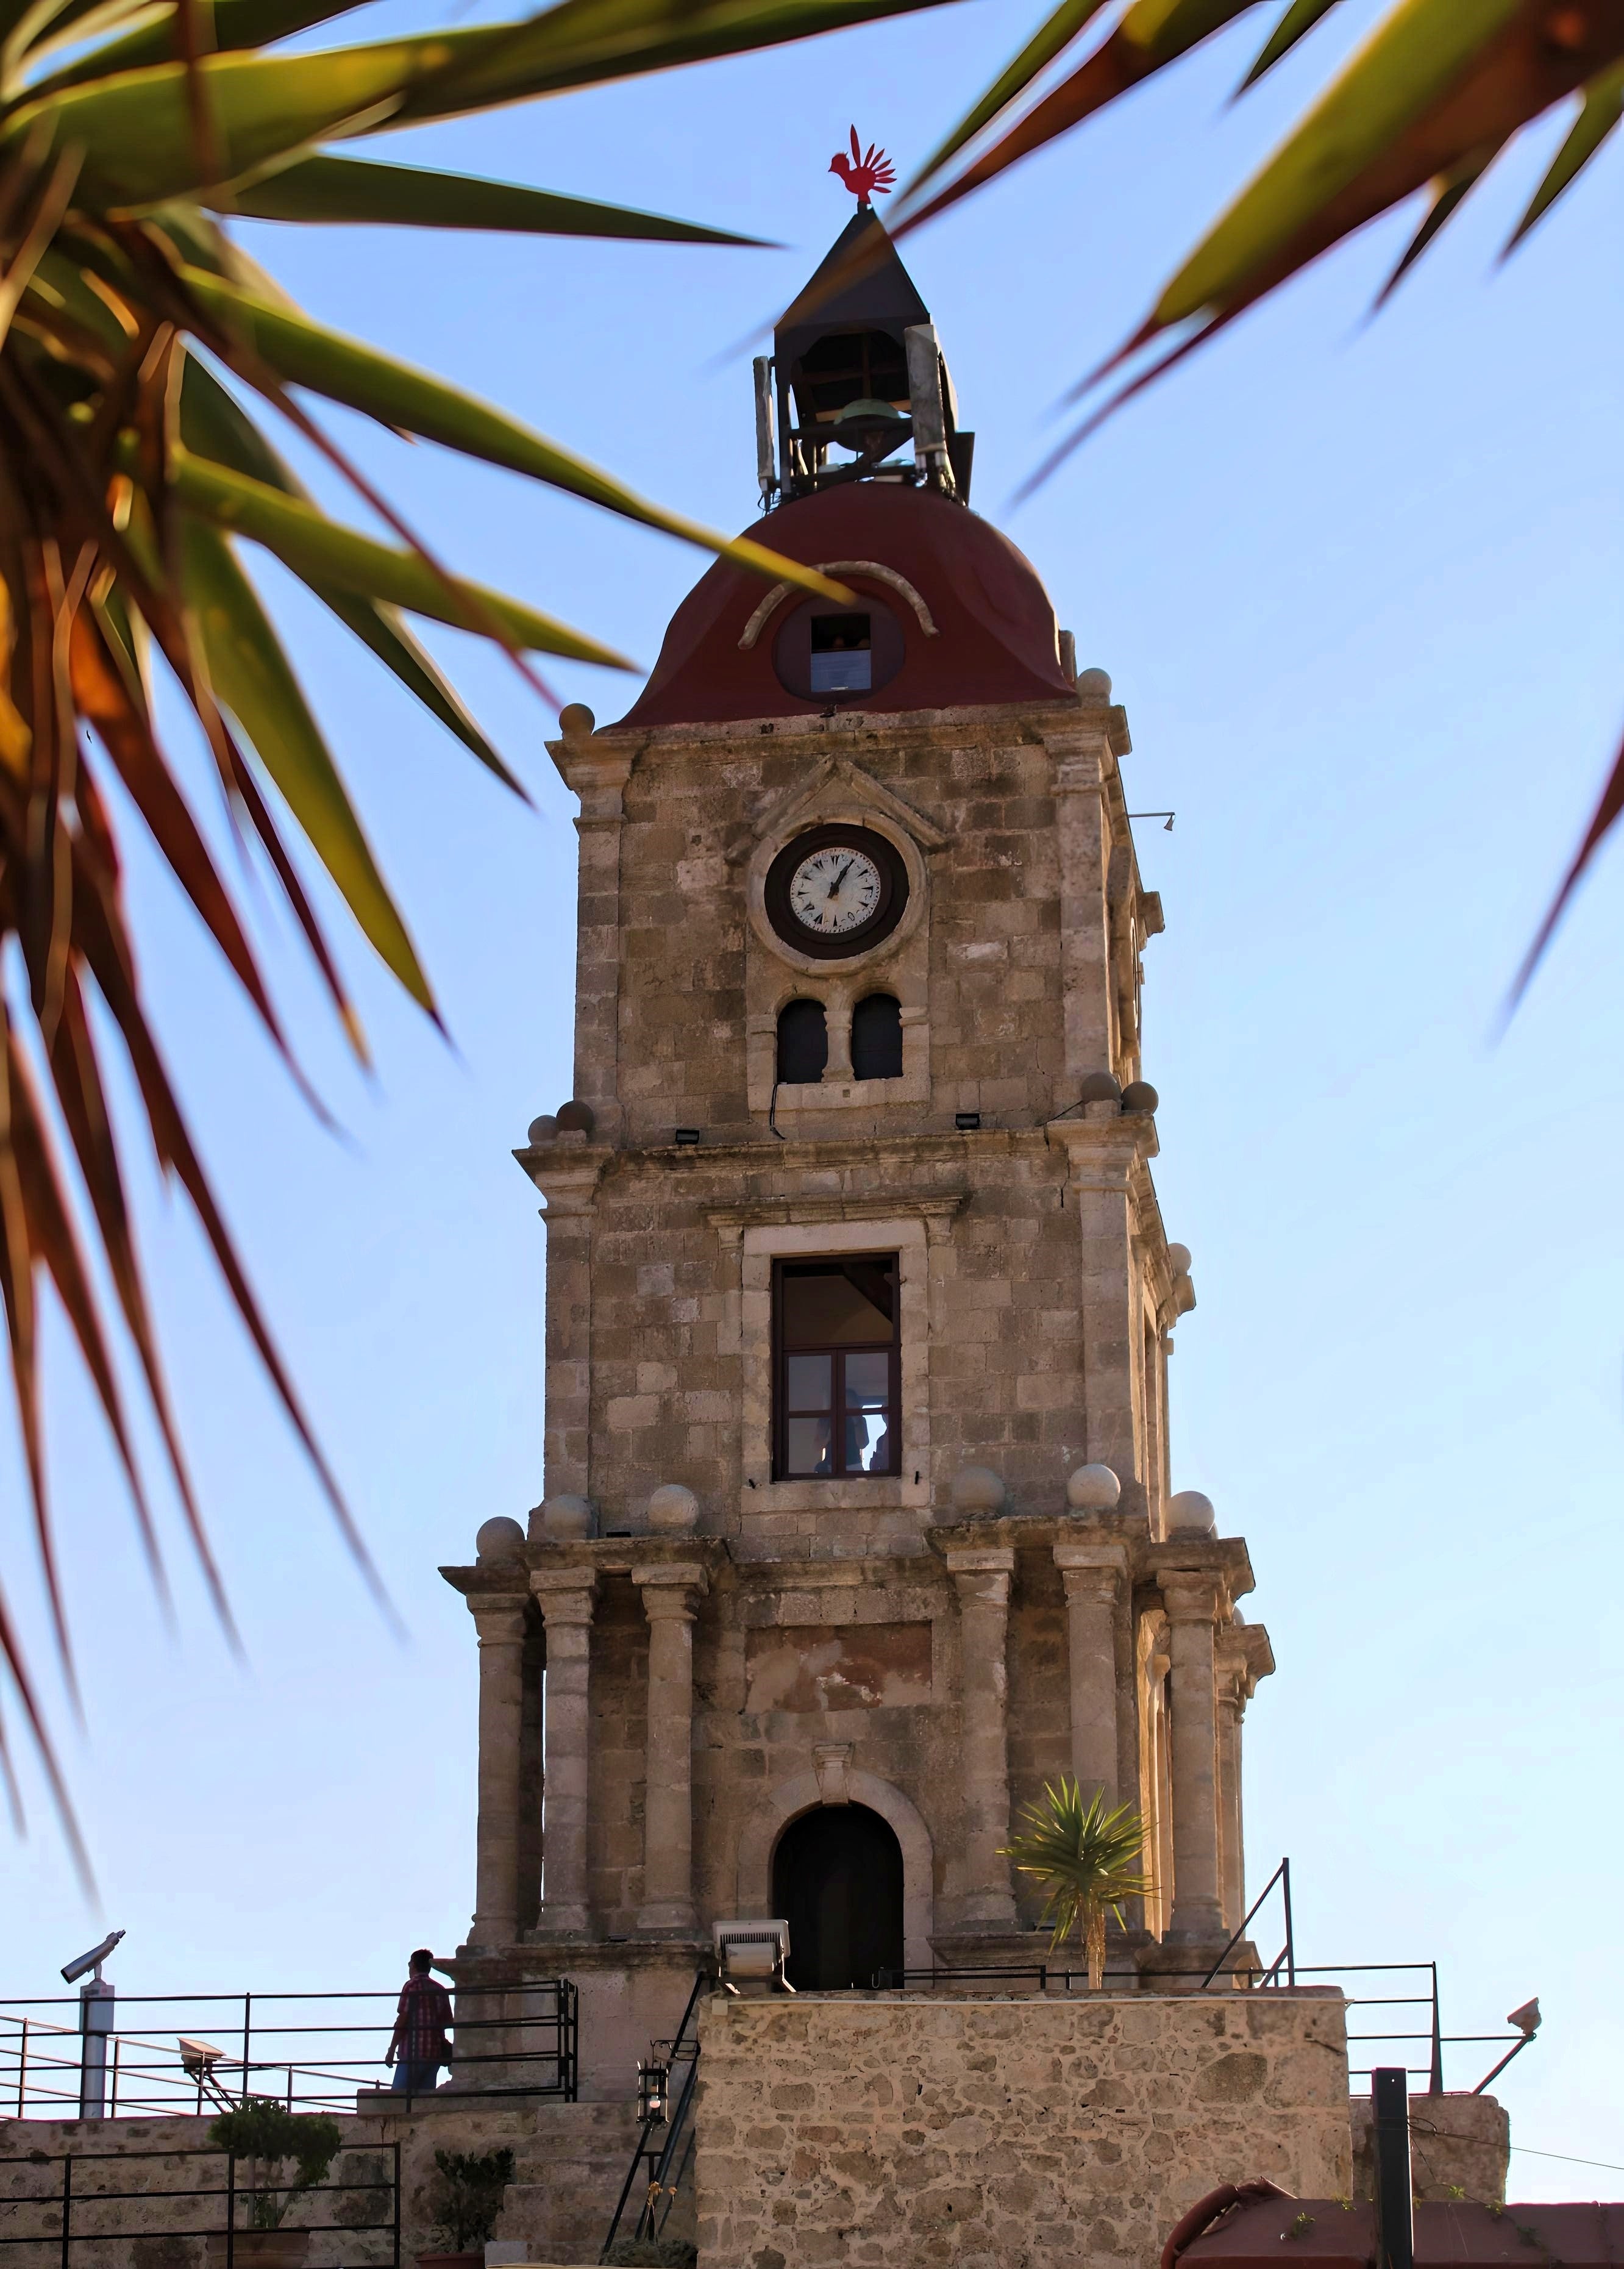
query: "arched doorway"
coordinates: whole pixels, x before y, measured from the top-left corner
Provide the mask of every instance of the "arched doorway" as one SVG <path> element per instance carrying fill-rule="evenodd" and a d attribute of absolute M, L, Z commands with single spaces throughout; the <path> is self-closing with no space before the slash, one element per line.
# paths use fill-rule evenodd
<path fill-rule="evenodd" d="M 816 1807 L 790 1823 L 780 1837 L 772 1862 L 773 1911 L 789 1924 L 788 1982 L 799 1991 L 834 1991 L 872 1986 L 877 1970 L 900 1970 L 904 1964 L 904 1875 L 901 1846 L 889 1822 L 864 1805 L 849 1805 Z"/>

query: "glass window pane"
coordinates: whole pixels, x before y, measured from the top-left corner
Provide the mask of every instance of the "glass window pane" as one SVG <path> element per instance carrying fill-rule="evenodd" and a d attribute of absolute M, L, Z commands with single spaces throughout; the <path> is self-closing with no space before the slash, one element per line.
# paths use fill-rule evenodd
<path fill-rule="evenodd" d="M 868 1353 L 848 1353 L 845 1364 L 845 1402 L 847 1408 L 883 1408 L 889 1396 L 890 1365 L 890 1355 L 883 1350 Z"/>
<path fill-rule="evenodd" d="M 847 1416 L 845 1422 L 845 1460 L 846 1472 L 889 1472 L 892 1463 L 888 1415 L 882 1411 Z"/>
<path fill-rule="evenodd" d="M 829 1411 L 832 1402 L 832 1356 L 826 1355 L 790 1355 L 786 1360 L 786 1408 L 792 1411 Z"/>
<path fill-rule="evenodd" d="M 896 1257 L 881 1254 L 784 1269 L 781 1280 L 782 1320 L 786 1344 L 790 1347 L 837 1347 L 892 1342 L 894 1336 Z"/>
<path fill-rule="evenodd" d="M 787 1419 L 786 1471 L 790 1475 L 798 1477 L 828 1475 L 832 1470 L 832 1429 L 830 1418 L 802 1417 Z"/>

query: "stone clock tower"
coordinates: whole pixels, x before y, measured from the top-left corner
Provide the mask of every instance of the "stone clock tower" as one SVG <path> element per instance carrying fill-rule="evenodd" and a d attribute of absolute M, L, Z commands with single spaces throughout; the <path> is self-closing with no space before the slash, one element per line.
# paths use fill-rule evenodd
<path fill-rule="evenodd" d="M 1152 1180 L 1157 1098 L 1140 1075 L 1140 957 L 1163 916 L 1140 879 L 1119 775 L 1129 732 L 1102 670 L 1081 673 L 1036 570 L 969 505 L 972 457 L 930 318 L 873 213 L 863 207 L 757 365 L 760 538 L 850 595 L 819 598 L 715 564 L 678 610 L 644 693 L 616 725 L 568 709 L 551 753 L 580 805 L 575 1093 L 516 1155 L 546 1204 L 545 1498 L 528 1521 L 488 1520 L 475 1565 L 445 1571 L 473 1612 L 481 1661 L 477 1894 L 461 1977 L 566 1972 L 579 1982 L 586 2092 L 626 2094 L 646 2036 L 670 2030 L 716 1919 L 786 1915 L 801 1991 L 870 1986 L 876 1970 L 1034 1960 L 1045 1942 L 1003 1852 L 1019 1809 L 1064 1772 L 1142 1812 L 1154 1889 L 1111 1962 L 1146 1989 L 1216 1956 L 1244 1913 L 1240 1718 L 1271 1652 L 1234 1605 L 1253 1583 L 1244 1543 L 1218 1535 L 1206 1499 L 1170 1487 L 1167 1361 L 1177 1321 L 1194 1305 L 1188 1252 L 1167 1240 Z M 833 267 L 861 240 L 874 254 L 853 286 Z"/>

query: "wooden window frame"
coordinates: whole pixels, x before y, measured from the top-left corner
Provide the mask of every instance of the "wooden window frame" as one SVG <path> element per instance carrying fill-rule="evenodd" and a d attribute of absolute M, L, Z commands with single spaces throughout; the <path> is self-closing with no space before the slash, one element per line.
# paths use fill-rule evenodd
<path fill-rule="evenodd" d="M 771 1309 L 772 1429 L 772 1481 L 817 1485 L 899 1477 L 903 1467 L 901 1377 L 901 1257 L 899 1252 L 835 1252 L 825 1254 L 794 1254 L 773 1259 Z M 889 1265 L 894 1293 L 890 1339 L 849 1346 L 787 1346 L 784 1326 L 784 1287 L 786 1278 L 810 1268 L 857 1259 Z M 788 1358 L 792 1355 L 828 1355 L 831 1359 L 831 1463 L 828 1474 L 794 1474 L 788 1468 Z M 847 1355 L 883 1352 L 890 1356 L 885 1417 L 889 1445 L 888 1463 L 883 1468 L 845 1467 L 844 1364 Z"/>

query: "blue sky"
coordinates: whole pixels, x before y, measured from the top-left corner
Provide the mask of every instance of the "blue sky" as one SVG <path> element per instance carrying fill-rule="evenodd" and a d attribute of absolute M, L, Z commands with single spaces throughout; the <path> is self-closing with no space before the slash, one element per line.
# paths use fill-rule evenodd
<path fill-rule="evenodd" d="M 1504 2083 L 1517 2143 L 1623 2164 L 1624 1990 L 1608 1957 L 1619 1879 L 1620 1475 L 1624 861 L 1604 857 L 1505 1038 L 1495 1013 L 1597 787 L 1623 715 L 1619 427 L 1619 154 L 1613 151 L 1503 272 L 1493 263 L 1553 135 L 1510 156 L 1376 324 L 1362 320 L 1405 226 L 1373 231 L 1133 406 L 1018 514 L 1004 503 L 1047 446 L 1054 396 L 1115 342 L 1371 9 L 1353 2 L 1254 98 L 1226 109 L 1263 17 L 909 245 L 978 440 L 977 501 L 1037 563 L 1085 664 L 1108 669 L 1133 722 L 1133 806 L 1176 808 L 1174 832 L 1140 826 L 1141 863 L 1169 917 L 1148 957 L 1147 1073 L 1163 1094 L 1158 1183 L 1170 1234 L 1191 1245 L 1199 1298 L 1174 1362 L 1175 1486 L 1204 1488 L 1250 1546 L 1281 1668 L 1251 1706 L 1247 1807 L 1253 1883 L 1289 1851 L 1305 1959 L 1440 1961 L 1448 2030 L 1482 2033 L 1539 1991 L 1546 2029 Z M 379 1066 L 370 1084 L 345 1067 L 284 920 L 258 893 L 267 955 L 344 1138 L 315 1126 L 137 844 L 130 858 L 150 988 L 196 1124 L 269 1313 L 410 1634 L 402 1644 L 373 1608 L 261 1382 L 183 1208 L 146 1187 L 142 1215 L 184 1428 L 248 1651 L 233 1662 L 166 1511 L 179 1609 L 173 1636 L 155 1604 L 106 1440 L 60 1330 L 48 1338 L 54 1480 L 88 1726 L 63 1741 L 129 1991 L 394 1984 L 407 1947 L 458 1940 L 471 1909 L 475 1671 L 470 1622 L 435 1567 L 468 1557 L 477 1525 L 539 1495 L 543 1231 L 510 1148 L 569 1091 L 574 831 L 542 743 L 552 720 L 505 661 L 447 632 L 439 648 L 535 799 L 517 805 L 267 568 L 270 589 L 440 991 L 449 1048 L 344 937 Z M 754 517 L 749 367 L 730 348 L 799 285 L 851 210 L 826 165 L 853 120 L 908 169 L 1015 44 L 1026 11 L 962 4 L 782 53 L 402 137 L 397 153 L 665 210 L 783 240 L 761 254 L 245 228 L 245 240 L 314 312 L 482 390 L 672 504 L 729 528 Z M 454 564 L 651 659 L 700 555 L 336 414 L 331 422 Z M 7 1992 L 38 1993 L 97 1931 L 26 1763 L 33 1831 L 0 1869 Z M 56 1700 L 16 1446 L 5 1433 L 0 1539 L 10 1588 Z M 1619 2195 L 1618 2176 L 1524 2155 L 1512 2178 L 1522 2197 Z M 559 694 L 618 715 L 635 683 L 555 665 Z M 1472 2086 L 1493 2051 L 1461 2049 L 1449 2078 Z"/>

